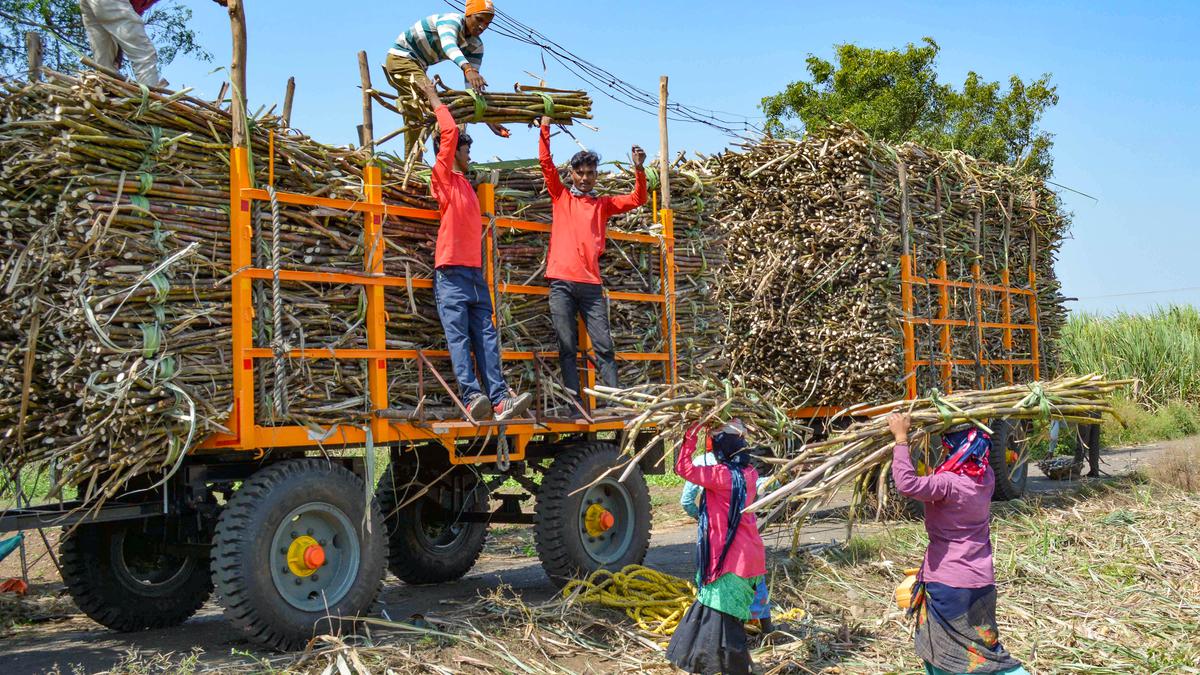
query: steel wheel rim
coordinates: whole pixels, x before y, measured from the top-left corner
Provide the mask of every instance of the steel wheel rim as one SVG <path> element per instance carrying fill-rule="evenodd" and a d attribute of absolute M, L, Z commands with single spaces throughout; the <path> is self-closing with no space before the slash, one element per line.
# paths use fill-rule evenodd
<path fill-rule="evenodd" d="M 196 567 L 196 561 L 190 556 L 178 556 L 162 553 L 158 554 L 142 551 L 142 555 L 154 558 L 156 562 L 178 560 L 174 565 L 162 565 L 148 564 L 146 559 L 132 555 L 128 545 L 139 543 L 136 537 L 128 537 L 125 529 L 114 534 L 110 551 L 113 563 L 118 572 L 117 579 L 128 589 L 139 594 L 144 594 L 148 591 L 161 594 L 172 590 L 189 577 Z M 161 575 L 162 571 L 170 571 L 166 576 Z"/>
<path fill-rule="evenodd" d="M 443 505 L 438 504 L 436 508 L 427 508 L 433 505 L 425 500 L 419 500 L 414 503 L 413 516 L 417 523 L 415 530 L 418 538 L 423 546 L 429 551 L 447 551 L 460 545 L 467 532 L 467 524 L 462 522 L 451 522 Z"/>
<path fill-rule="evenodd" d="M 583 549 L 592 560 L 602 565 L 618 562 L 628 551 L 634 536 L 635 522 L 633 500 L 626 485 L 612 478 L 605 479 L 586 490 L 580 503 L 577 523 Z M 597 536 L 592 536 L 587 529 L 587 511 L 594 505 L 600 505 L 613 515 L 614 523 L 611 529 Z"/>
<path fill-rule="evenodd" d="M 293 509 L 280 523 L 272 537 L 270 555 L 271 576 L 276 589 L 288 604 L 303 611 L 322 611 L 343 599 L 350 590 L 358 574 L 361 558 L 361 547 L 357 532 L 350 520 L 339 508 L 324 502 L 311 502 Z M 316 540 L 325 553 L 325 563 L 306 576 L 297 576 L 289 566 L 288 552 L 293 542 L 300 537 L 310 537 Z"/>
<path fill-rule="evenodd" d="M 1016 454 L 1017 460 L 1012 466 L 1006 466 L 1009 476 L 1009 481 L 1014 484 L 1022 484 L 1027 476 L 1028 470 L 1028 460 L 1025 450 L 1027 446 L 1025 428 L 1019 425 L 1014 427 L 1008 438 L 1008 447 L 1003 450 L 1007 453 L 1010 448 Z M 1006 455 L 1006 465 L 1008 464 Z"/>

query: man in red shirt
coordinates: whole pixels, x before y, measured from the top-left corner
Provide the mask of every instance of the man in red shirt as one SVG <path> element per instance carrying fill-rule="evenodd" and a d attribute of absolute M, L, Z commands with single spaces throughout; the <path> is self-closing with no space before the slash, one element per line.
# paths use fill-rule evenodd
<path fill-rule="evenodd" d="M 439 203 L 440 222 L 435 255 L 435 299 L 446 336 L 454 372 L 470 417 L 477 421 L 492 418 L 502 420 L 518 416 L 528 409 L 532 396 L 527 393 L 517 397 L 509 388 L 502 373 L 499 337 L 493 322 L 493 310 L 488 287 L 483 276 L 481 246 L 482 234 L 481 211 L 475 190 L 465 174 L 469 167 L 471 138 L 460 132 L 449 110 L 440 100 L 433 85 L 427 81 L 420 85 L 437 118 L 440 134 L 433 140 L 436 159 L 431 178 L 432 193 Z M 476 369 L 482 378 L 482 388 Z"/>
<path fill-rule="evenodd" d="M 635 170 L 635 189 L 630 195 L 598 196 L 594 190 L 599 159 L 595 152 L 583 151 L 575 154 L 570 161 L 571 188 L 563 186 L 550 150 L 550 118 L 545 116 L 541 120 L 539 157 L 545 182 L 553 204 L 552 228 L 545 276 L 550 282 L 550 307 L 557 338 L 563 383 L 582 402 L 577 366 L 578 342 L 577 316 L 582 315 L 595 352 L 602 385 L 618 387 L 614 345 L 610 331 L 608 307 L 600 273 L 599 259 L 606 249 L 606 226 L 609 218 L 641 206 L 647 200 L 647 183 L 644 171 L 645 151 L 635 144 L 631 153 Z"/>

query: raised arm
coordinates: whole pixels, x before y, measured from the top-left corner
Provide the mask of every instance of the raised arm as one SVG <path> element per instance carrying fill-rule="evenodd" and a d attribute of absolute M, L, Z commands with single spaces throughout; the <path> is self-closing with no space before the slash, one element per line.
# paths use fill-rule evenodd
<path fill-rule="evenodd" d="M 438 95 L 434 86 L 431 82 L 426 82 L 420 87 L 430 105 L 434 109 L 439 128 L 439 149 L 431 174 L 431 182 L 435 198 L 439 198 L 444 186 L 449 185 L 453 171 L 459 136 L 459 129 L 447 106 L 443 104 Z"/>
<path fill-rule="evenodd" d="M 630 194 L 611 197 L 610 202 L 610 215 L 617 215 L 629 211 L 646 203 L 647 199 L 647 181 L 644 169 L 646 154 L 643 149 L 635 145 L 632 149 L 631 155 L 633 160 L 635 172 L 635 184 L 634 189 Z"/>
<path fill-rule="evenodd" d="M 954 474 L 945 473 L 922 477 L 918 475 L 912 463 L 907 436 L 911 421 L 908 414 L 894 413 L 888 419 L 889 428 L 892 432 L 896 443 L 893 452 L 892 473 L 894 482 L 899 493 L 910 498 L 929 503 L 943 501 L 952 495 L 956 489 Z"/>
<path fill-rule="evenodd" d="M 710 488 L 727 489 L 732 484 L 728 469 L 722 465 L 710 466 L 696 466 L 693 461 L 693 456 L 697 444 L 700 425 L 696 423 L 686 431 L 683 443 L 677 452 L 675 468 L 676 473 L 687 481 L 706 489 Z"/>
<path fill-rule="evenodd" d="M 550 120 L 549 116 L 542 116 L 539 145 L 539 159 L 546 186 L 552 199 L 558 199 L 565 190 L 550 150 Z"/>

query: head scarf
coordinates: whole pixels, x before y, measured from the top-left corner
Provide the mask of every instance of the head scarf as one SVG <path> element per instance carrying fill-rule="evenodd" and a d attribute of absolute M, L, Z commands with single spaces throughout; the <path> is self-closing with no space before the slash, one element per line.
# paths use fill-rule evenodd
<path fill-rule="evenodd" d="M 742 511 L 746 504 L 747 492 L 744 469 L 749 466 L 749 455 L 743 451 L 747 446 L 744 435 L 745 427 L 739 421 L 735 420 L 720 429 L 711 436 L 711 450 L 716 462 L 731 473 L 731 491 L 727 530 L 723 547 L 715 565 L 712 569 L 714 573 L 721 568 L 731 547 L 742 516 Z M 696 557 L 701 587 L 710 582 L 708 564 L 711 558 L 709 539 L 709 522 L 706 502 L 709 490 L 705 490 L 702 494 L 699 512 Z"/>
<path fill-rule="evenodd" d="M 471 16 L 478 13 L 494 13 L 494 6 L 492 0 L 467 0 L 465 8 L 465 16 Z"/>
<path fill-rule="evenodd" d="M 968 476 L 978 481 L 982 479 L 988 466 L 991 444 L 990 435 L 973 426 L 967 429 L 942 434 L 942 444 L 947 452 L 946 459 L 936 468 L 935 473 L 951 472 Z"/>

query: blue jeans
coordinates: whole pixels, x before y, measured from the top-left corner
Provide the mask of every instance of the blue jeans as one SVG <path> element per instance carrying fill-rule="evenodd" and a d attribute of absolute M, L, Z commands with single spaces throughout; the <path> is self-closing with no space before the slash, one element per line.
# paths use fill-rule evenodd
<path fill-rule="evenodd" d="M 468 403 L 486 388 L 488 399 L 496 406 L 508 396 L 509 389 L 502 372 L 499 336 L 492 319 L 493 311 L 489 291 L 480 268 L 457 266 L 445 266 L 435 270 L 434 289 L 438 312 L 447 340 L 453 368 L 464 404 Z"/>

